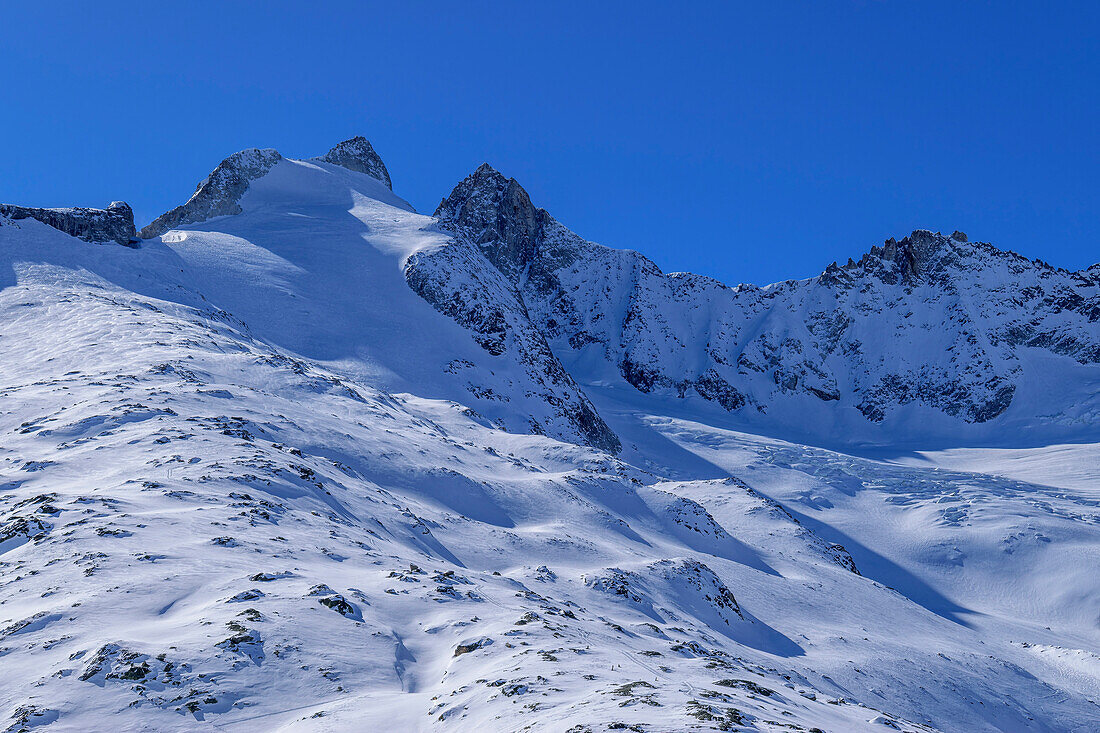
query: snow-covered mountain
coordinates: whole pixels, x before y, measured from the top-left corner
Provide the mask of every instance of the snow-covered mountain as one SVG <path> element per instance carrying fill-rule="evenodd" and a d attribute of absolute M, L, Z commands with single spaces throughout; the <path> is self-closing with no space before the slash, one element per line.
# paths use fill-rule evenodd
<path fill-rule="evenodd" d="M 0 713 L 12 730 L 194 730 L 736 730 L 1091 731 L 1100 726 L 1099 450 L 1100 266 L 1074 274 L 954 236 L 918 232 L 808 281 L 730 288 L 698 275 L 664 274 L 641 255 L 585 242 L 533 205 L 519 184 L 482 165 L 427 217 L 394 194 L 386 165 L 363 137 L 310 160 L 291 160 L 272 150 L 247 150 L 225 159 L 185 202 L 140 231 L 122 203 L 105 210 L 0 207 L 0 661 Z"/>
<path fill-rule="evenodd" d="M 896 436 L 902 426 L 907 436 L 965 435 L 1002 436 L 1009 425 L 1073 435 L 1090 431 L 1100 416 L 1095 386 L 1100 367 L 1100 283 L 1095 268 L 1073 273 L 981 243 L 972 243 L 959 231 L 949 237 L 919 230 L 899 242 L 893 239 L 841 267 L 832 263 L 819 277 L 770 285 L 728 287 L 708 277 L 682 273 L 666 274 L 640 253 L 606 248 L 581 239 L 534 205 L 518 183 L 483 165 L 440 204 L 435 216 L 473 241 L 517 289 L 528 313 L 578 379 L 594 382 L 619 375 L 639 391 L 700 396 L 757 424 L 799 429 L 805 434 L 843 430 L 860 437 Z M 1058 388 L 1033 387 L 1057 374 Z"/>

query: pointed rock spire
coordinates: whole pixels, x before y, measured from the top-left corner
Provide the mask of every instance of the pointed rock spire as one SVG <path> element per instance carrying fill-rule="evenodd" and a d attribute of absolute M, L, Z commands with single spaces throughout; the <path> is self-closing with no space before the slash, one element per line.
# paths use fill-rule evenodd
<path fill-rule="evenodd" d="M 339 143 L 318 160 L 340 166 L 353 171 L 367 174 L 379 180 L 392 190 L 392 184 L 387 168 L 368 140 L 360 135 Z"/>
<path fill-rule="evenodd" d="M 547 212 L 534 206 L 525 190 L 514 178 L 507 178 L 485 162 L 456 186 L 450 195 L 441 202 L 434 215 L 446 226 L 450 226 L 475 241 L 489 260 L 514 282 L 529 262 L 537 256 L 544 226 L 552 219 Z"/>

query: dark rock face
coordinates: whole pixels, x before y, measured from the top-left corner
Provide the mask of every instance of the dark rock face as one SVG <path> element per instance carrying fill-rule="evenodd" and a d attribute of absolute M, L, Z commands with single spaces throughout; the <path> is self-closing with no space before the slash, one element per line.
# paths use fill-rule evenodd
<path fill-rule="evenodd" d="M 546 211 L 534 207 L 526 191 L 513 179 L 508 179 L 487 164 L 482 164 L 474 173 L 459 184 L 449 196 L 441 202 L 434 215 L 446 225 L 457 229 L 478 245 L 489 260 L 513 282 L 518 282 L 528 264 L 536 258 L 544 235 L 543 228 L 550 218 Z"/>
<path fill-rule="evenodd" d="M 711 369 L 698 378 L 692 385 L 696 392 L 705 399 L 716 402 L 729 412 L 742 408 L 746 403 L 746 398 L 723 378 Z"/>
<path fill-rule="evenodd" d="M 284 158 L 274 149 L 257 149 L 253 148 L 236 153 L 223 160 L 217 167 L 197 188 L 194 194 L 186 203 L 163 214 L 141 230 L 140 235 L 143 239 L 151 239 L 179 226 L 201 222 L 217 216 L 238 214 L 242 211 L 239 201 L 248 189 L 250 182 L 265 175 L 271 168 Z"/>
<path fill-rule="evenodd" d="M 524 278 L 539 277 L 531 274 L 530 265 L 539 259 L 540 246 L 547 236 L 543 225 L 552 221 L 548 214 L 533 207 L 525 190 L 484 163 L 436 209 L 442 227 L 456 231 L 455 243 L 431 253 L 414 255 L 407 264 L 406 277 L 411 287 L 438 310 L 470 330 L 481 347 L 496 357 L 510 352 L 524 368 L 540 399 L 551 407 L 548 426 L 533 418 L 530 430 L 562 437 L 574 433 L 574 441 L 614 453 L 621 449 L 620 442 L 554 354 L 538 325 L 531 320 L 520 286 Z"/>
<path fill-rule="evenodd" d="M 518 292 L 510 282 L 486 260 L 477 246 L 460 237 L 449 246 L 413 255 L 406 265 L 406 279 L 411 288 L 439 311 L 470 331 L 476 342 L 490 355 L 507 358 L 524 371 L 527 396 L 537 400 L 537 408 L 530 408 L 528 431 L 550 435 L 615 453 L 621 448 L 619 439 L 598 414 L 584 393 L 557 359 L 543 335 L 531 321 Z"/>
<path fill-rule="evenodd" d="M 454 652 L 453 656 L 456 657 L 475 651 L 480 648 L 488 646 L 493 643 L 492 639 L 486 638 L 482 638 L 466 643 L 457 645 Z"/>
<path fill-rule="evenodd" d="M 105 209 L 99 209 L 79 207 L 49 209 L 0 204 L 0 216 L 15 220 L 32 218 L 72 236 L 91 242 L 106 242 L 113 241 L 127 246 L 138 239 L 131 208 L 126 202 L 117 201 L 112 203 Z"/>
<path fill-rule="evenodd" d="M 353 171 L 367 174 L 379 180 L 392 190 L 392 184 L 388 170 L 369 142 L 363 136 L 356 136 L 335 146 L 318 160 L 340 166 Z"/>

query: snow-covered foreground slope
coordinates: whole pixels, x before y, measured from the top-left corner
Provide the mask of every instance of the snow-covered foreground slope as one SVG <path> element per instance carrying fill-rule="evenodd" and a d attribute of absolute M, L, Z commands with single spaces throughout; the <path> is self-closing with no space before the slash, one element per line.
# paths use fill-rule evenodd
<path fill-rule="evenodd" d="M 272 164 L 232 168 L 178 217 L 234 209 L 216 197 L 230 188 L 239 211 L 166 229 L 137 249 L 79 241 L 36 220 L 0 221 L 0 712 L 15 731 L 47 724 L 61 730 L 618 730 L 803 730 L 1088 731 L 1100 728 L 1100 641 L 1098 637 L 1100 480 L 1094 444 L 1003 450 L 960 447 L 839 452 L 749 434 L 712 402 L 641 393 L 573 363 L 576 382 L 555 357 L 510 277 L 474 243 L 411 211 L 383 182 L 333 163 L 260 156 Z"/>

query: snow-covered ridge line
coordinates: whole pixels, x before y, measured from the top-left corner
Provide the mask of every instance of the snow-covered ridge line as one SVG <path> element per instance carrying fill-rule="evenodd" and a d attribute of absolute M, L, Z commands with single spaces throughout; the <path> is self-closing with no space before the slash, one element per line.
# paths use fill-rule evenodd
<path fill-rule="evenodd" d="M 141 230 L 141 238 L 148 239 L 158 236 L 175 227 L 202 222 L 217 216 L 233 215 L 241 213 L 240 199 L 247 191 L 251 182 L 266 175 L 283 157 L 277 150 L 251 148 L 233 154 L 221 162 L 210 175 L 199 184 L 195 192 L 186 203 L 163 214 Z M 389 174 L 383 162 L 365 138 L 357 136 L 336 145 L 323 156 L 314 159 L 370 175 L 392 189 Z"/>
<path fill-rule="evenodd" d="M 882 442 L 882 434 L 910 430 L 927 437 L 962 434 L 980 440 L 1007 425 L 1071 440 L 1093 429 L 1100 406 L 1095 387 L 1100 359 L 1100 265 L 1074 273 L 970 239 L 960 231 L 948 236 L 923 230 L 887 242 L 842 265 L 833 262 L 817 277 L 759 287 L 747 284 L 730 287 L 709 277 L 687 273 L 666 273 L 637 251 L 611 249 L 582 239 L 535 205 L 519 183 L 484 164 L 456 186 L 435 211 L 437 236 L 450 241 L 403 259 L 407 283 L 439 311 L 463 327 L 490 356 L 513 360 L 528 373 L 521 391 L 547 401 L 549 424 L 525 414 L 505 422 L 612 451 L 617 444 L 579 385 L 621 385 L 650 395 L 706 400 L 750 423 L 814 434 L 844 434 L 849 440 Z M 275 150 L 249 149 L 227 157 L 199 186 L 188 202 L 162 215 L 140 232 L 147 238 L 243 212 L 242 201 L 260 179 L 285 179 L 296 165 L 318 171 L 308 187 L 287 186 L 278 195 L 276 208 L 290 211 L 325 198 L 333 211 L 355 211 L 355 197 L 393 204 L 389 171 L 366 138 L 356 137 L 334 146 L 326 155 L 303 161 L 286 160 Z M 323 170 L 328 165 L 363 174 L 386 187 L 384 191 Z M 1069 389 L 1052 390 L 1035 385 L 1055 379 Z"/>
<path fill-rule="evenodd" d="M 219 216 L 239 214 L 241 210 L 239 200 L 247 190 L 251 181 L 265 174 L 283 158 L 276 150 L 251 148 L 235 153 L 221 162 L 210 175 L 199 184 L 194 193 L 187 202 L 163 214 L 141 230 L 142 239 L 150 239 L 182 225 L 198 223 Z"/>

